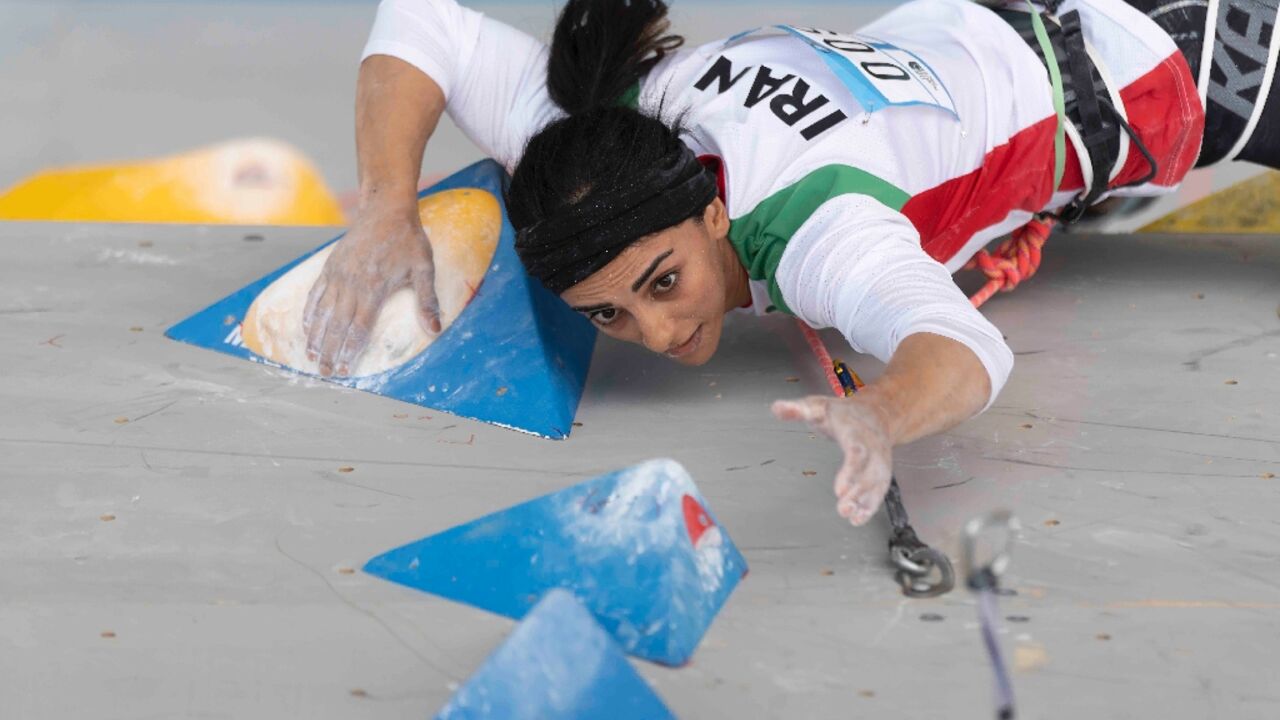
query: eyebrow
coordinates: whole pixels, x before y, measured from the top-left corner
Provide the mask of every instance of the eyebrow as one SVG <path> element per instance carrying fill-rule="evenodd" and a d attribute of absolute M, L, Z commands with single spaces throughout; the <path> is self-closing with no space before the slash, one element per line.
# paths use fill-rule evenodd
<path fill-rule="evenodd" d="M 664 253 L 655 258 L 644 273 L 635 281 L 631 287 L 633 292 L 637 292 L 640 288 L 656 270 L 660 263 L 673 254 L 673 249 L 669 249 Z"/>
<path fill-rule="evenodd" d="M 645 271 L 633 284 L 631 288 L 633 292 L 637 292 L 640 288 L 656 270 L 660 263 L 673 254 L 674 250 L 670 249 L 655 258 Z M 571 306 L 572 310 L 582 313 L 589 313 L 596 312 L 614 307 L 609 303 L 603 303 L 601 304 L 586 306 Z"/>

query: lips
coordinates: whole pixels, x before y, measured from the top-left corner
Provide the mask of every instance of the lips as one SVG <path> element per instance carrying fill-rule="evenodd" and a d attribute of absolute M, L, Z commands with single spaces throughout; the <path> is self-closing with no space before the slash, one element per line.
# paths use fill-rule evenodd
<path fill-rule="evenodd" d="M 667 357 L 678 358 L 692 353 L 700 346 L 702 326 L 700 324 L 697 329 L 684 343 L 670 349 L 666 353 Z"/>

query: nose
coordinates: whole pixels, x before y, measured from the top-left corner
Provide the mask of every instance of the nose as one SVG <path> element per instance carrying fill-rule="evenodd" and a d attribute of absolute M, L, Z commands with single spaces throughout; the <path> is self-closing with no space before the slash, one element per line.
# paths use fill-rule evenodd
<path fill-rule="evenodd" d="M 634 315 L 639 327 L 641 336 L 641 343 L 650 351 L 661 354 L 665 353 L 681 340 L 677 338 L 676 325 L 673 319 L 664 314 L 651 312 L 638 312 Z"/>

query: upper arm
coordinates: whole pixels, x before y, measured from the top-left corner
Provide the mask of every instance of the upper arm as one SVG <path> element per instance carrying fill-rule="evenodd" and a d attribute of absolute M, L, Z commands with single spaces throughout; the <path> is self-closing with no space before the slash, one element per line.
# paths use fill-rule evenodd
<path fill-rule="evenodd" d="M 518 160 L 529 138 L 559 113 L 545 90 L 546 46 L 526 34 L 450 0 L 382 0 L 362 58 L 377 54 L 393 56 L 408 62 L 433 79 L 445 94 L 449 116 L 483 151 L 511 170 Z"/>
<path fill-rule="evenodd" d="M 958 288 L 946 268 L 922 250 L 915 228 L 906 217 L 865 195 L 849 194 L 825 202 L 801 227 L 789 241 L 778 264 L 775 281 L 790 310 L 811 325 L 837 327 L 855 349 L 869 353 L 887 363 L 905 337 L 924 332 L 940 335 L 964 344 L 977 356 L 990 376 L 992 401 L 999 392 L 1012 369 L 1013 357 L 999 330 L 977 311 Z"/>

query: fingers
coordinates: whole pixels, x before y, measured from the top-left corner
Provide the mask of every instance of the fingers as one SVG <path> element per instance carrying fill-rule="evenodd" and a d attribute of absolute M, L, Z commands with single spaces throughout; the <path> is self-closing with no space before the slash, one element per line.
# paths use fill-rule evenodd
<path fill-rule="evenodd" d="M 355 301 L 350 294 L 339 294 L 334 305 L 333 311 L 326 319 L 323 339 L 319 347 L 317 355 L 320 376 L 327 377 L 333 375 L 338 355 L 344 344 L 356 309 Z"/>
<path fill-rule="evenodd" d="M 441 332 L 438 304 L 435 296 L 430 247 L 417 219 L 407 223 L 398 215 L 373 215 L 359 217 L 349 233 L 335 245 L 318 279 L 308 294 L 302 318 L 308 359 L 317 363 L 320 376 L 348 375 L 368 343 L 383 301 L 392 293 L 413 281 L 420 299 L 422 323 L 429 332 Z"/>
<path fill-rule="evenodd" d="M 337 294 L 336 290 L 329 287 L 326 279 L 322 277 L 313 287 L 308 299 L 307 306 L 304 312 L 304 327 L 307 337 L 307 344 L 306 353 L 309 360 L 317 361 L 327 332 Z"/>
<path fill-rule="evenodd" d="M 350 324 L 333 363 L 333 369 L 338 376 L 349 376 L 353 365 L 368 343 L 372 328 L 377 318 L 378 306 L 371 303 L 366 302 L 357 304 Z"/>
<path fill-rule="evenodd" d="M 834 492 L 838 499 L 850 493 L 856 480 L 864 471 L 866 467 L 866 451 L 861 445 L 844 448 L 844 460 L 836 475 L 834 483 Z"/>
<path fill-rule="evenodd" d="M 437 334 L 442 331 L 438 300 L 434 289 L 434 268 L 429 259 L 425 266 L 414 272 L 412 279 L 414 289 L 418 299 L 420 312 L 420 319 L 428 332 Z"/>
<path fill-rule="evenodd" d="M 851 401 L 812 395 L 803 399 L 775 401 L 770 410 L 781 420 L 806 422 L 811 428 L 837 440 L 844 454 L 844 461 L 835 478 L 833 489 L 837 499 L 837 512 L 856 526 L 863 525 L 873 517 L 882 503 L 891 479 L 891 445 L 886 443 L 872 415 L 864 408 L 847 404 Z"/>
<path fill-rule="evenodd" d="M 836 477 L 834 490 L 837 497 L 837 512 L 856 526 L 861 526 L 870 520 L 878 510 L 888 489 L 891 477 L 891 471 L 887 463 L 873 461 L 867 463 L 865 451 L 861 454 L 846 452 L 846 459 Z"/>
<path fill-rule="evenodd" d="M 815 426 L 825 425 L 828 417 L 828 398 L 817 396 L 810 396 L 796 400 L 779 400 L 774 402 L 771 407 L 773 414 L 779 419 L 787 421 L 803 421 Z"/>
<path fill-rule="evenodd" d="M 322 272 L 321 276 L 317 279 L 309 292 L 303 315 L 303 324 L 304 332 L 308 337 L 310 347 L 310 338 L 320 302 L 328 287 L 327 275 Z"/>

